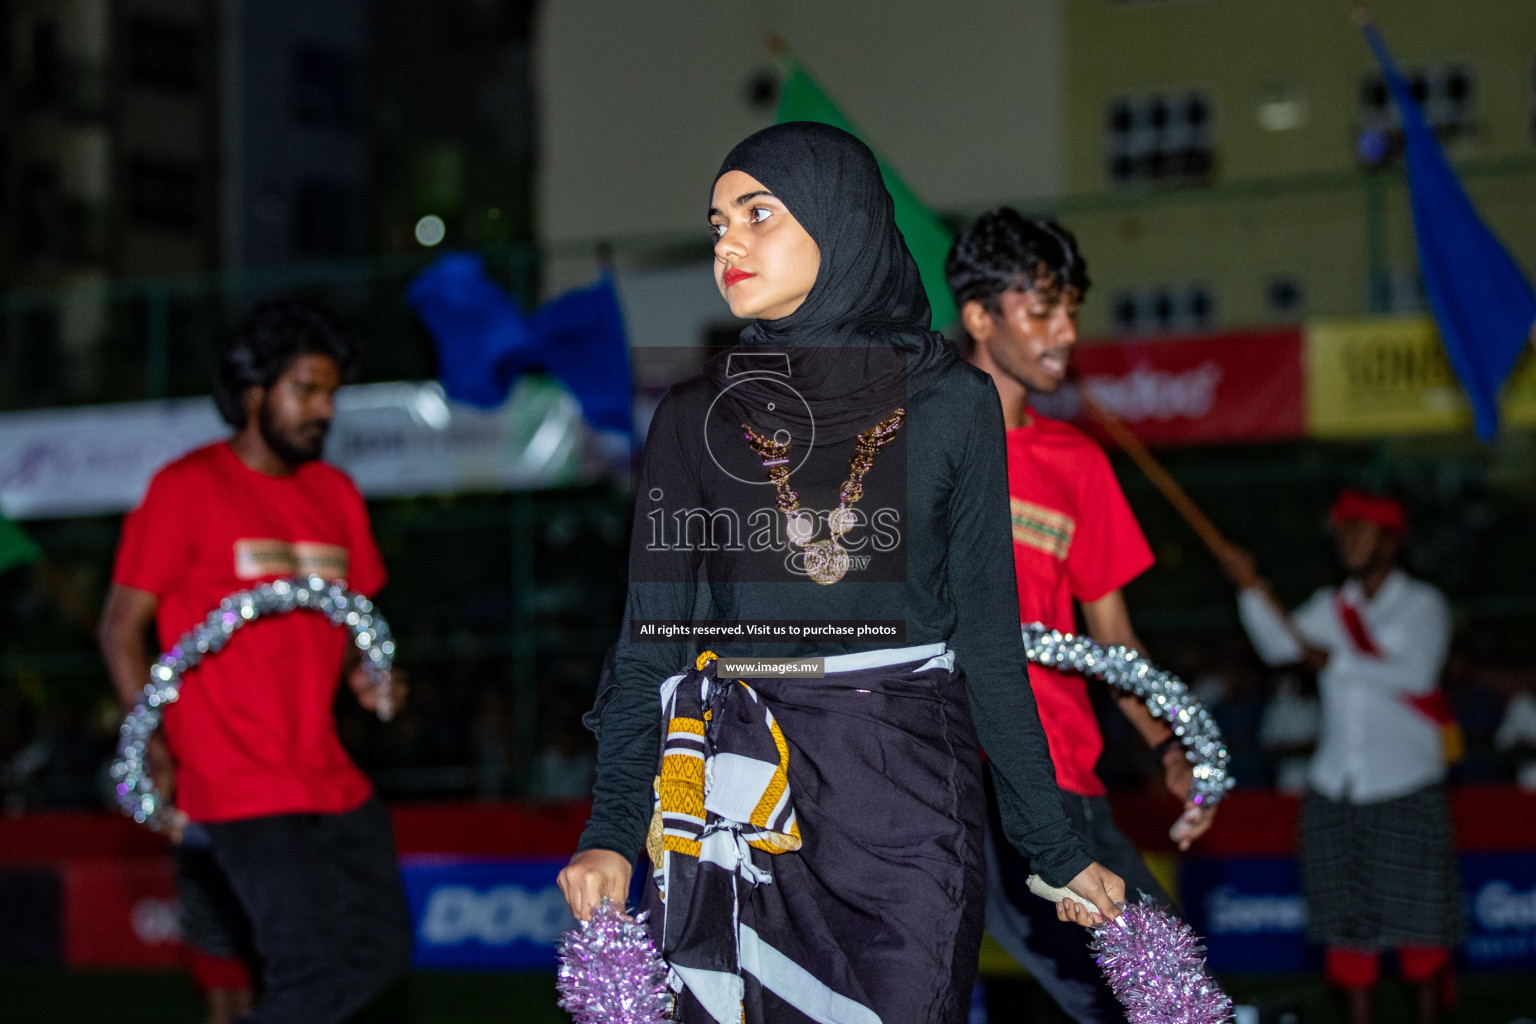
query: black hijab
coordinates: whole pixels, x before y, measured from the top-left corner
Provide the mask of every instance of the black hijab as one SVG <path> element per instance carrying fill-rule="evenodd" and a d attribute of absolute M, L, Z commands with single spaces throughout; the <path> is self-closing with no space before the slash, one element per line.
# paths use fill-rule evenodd
<path fill-rule="evenodd" d="M 818 444 L 849 440 L 937 381 L 959 357 L 953 345 L 930 328 L 931 312 L 917 267 L 895 223 L 893 205 L 872 152 L 853 135 L 832 126 L 811 122 L 788 122 L 759 131 L 736 146 L 722 164 L 716 178 L 736 169 L 752 176 L 781 200 L 821 249 L 816 282 L 801 307 L 785 318 L 755 321 L 741 332 L 741 346 L 710 360 L 703 372 L 721 389 L 724 412 L 759 429 L 788 428 L 797 448 L 813 437 Z M 805 403 L 783 401 L 786 383 Z"/>

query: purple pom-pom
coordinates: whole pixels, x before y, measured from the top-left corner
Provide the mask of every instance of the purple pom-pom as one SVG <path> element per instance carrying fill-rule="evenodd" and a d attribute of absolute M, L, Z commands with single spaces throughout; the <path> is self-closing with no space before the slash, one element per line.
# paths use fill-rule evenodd
<path fill-rule="evenodd" d="M 571 1014 L 575 1024 L 653 1024 L 667 1020 L 673 999 L 667 985 L 667 968 L 650 941 L 643 912 L 631 920 L 607 898 L 586 922 L 565 933 L 561 940 L 557 987 L 560 993 L 559 1006 Z"/>
<path fill-rule="evenodd" d="M 1143 894 L 1141 901 L 1128 904 L 1119 918 L 1096 927 L 1091 947 L 1111 989 L 1125 1009 L 1129 1024 L 1229 1024 L 1232 1020 L 1232 1002 L 1205 970 L 1204 950 L 1190 926 L 1158 906 L 1151 896 Z"/>

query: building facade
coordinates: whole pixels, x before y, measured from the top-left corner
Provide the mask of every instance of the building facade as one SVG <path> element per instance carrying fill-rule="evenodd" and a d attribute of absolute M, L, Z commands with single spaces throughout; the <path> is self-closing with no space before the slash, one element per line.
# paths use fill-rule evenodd
<path fill-rule="evenodd" d="M 216 11 L 203 0 L 15 0 L 0 6 L 0 196 L 0 279 L 12 294 L 0 322 L 0 401 L 69 400 L 126 371 L 141 374 L 143 362 L 100 344 L 112 332 L 115 310 L 108 297 L 108 281 L 126 276 L 210 269 L 219 261 Z M 35 302 L 26 297 L 37 289 L 56 289 Z"/>
<path fill-rule="evenodd" d="M 536 210 L 539 238 L 546 245 L 545 291 L 555 291 L 591 278 L 595 248 L 609 243 L 622 271 L 689 261 L 707 264 L 706 199 L 718 163 L 736 142 L 773 121 L 783 67 L 767 45 L 776 36 L 924 202 L 938 212 L 977 207 L 1007 196 L 1056 197 L 1064 187 L 1061 4 L 1056 0 L 1006 4 L 969 0 L 940 5 L 908 0 L 848 0 L 819 4 L 708 4 L 622 5 L 589 0 L 552 0 L 542 6 L 535 33 L 541 138 Z M 711 286 L 703 292 L 710 306 L 684 315 L 731 321 Z"/>
<path fill-rule="evenodd" d="M 397 376 L 430 375 L 431 349 L 415 324 L 400 317 L 399 293 L 421 247 L 412 229 L 424 215 L 438 216 L 449 245 L 476 246 L 529 240 L 533 138 L 528 59 L 529 0 L 445 0 L 431 5 L 381 0 L 0 0 L 0 408 L 197 393 L 205 389 L 217 347 L 238 312 L 266 293 L 302 291 L 326 297 L 371 337 L 379 372 Z"/>
<path fill-rule="evenodd" d="M 1089 335 L 1154 334 L 1422 308 L 1401 162 L 1394 150 L 1396 119 L 1368 48 L 1347 17 L 1351 5 L 1331 0 L 1262 5 L 1232 0 L 1065 0 L 1015 5 L 836 2 L 817 5 L 749 4 L 723 9 L 693 3 L 634 8 L 588 0 L 552 0 L 541 9 L 536 40 L 542 138 L 536 213 L 540 238 L 549 248 L 544 289 L 558 290 L 591 276 L 592 249 L 607 240 L 634 269 L 688 259 L 687 241 L 702 223 L 699 199 L 720 155 L 736 140 L 771 121 L 778 65 L 761 42 L 775 34 L 925 202 L 956 224 L 998 202 L 1058 216 L 1076 231 L 1089 257 L 1096 289 L 1082 321 Z M 1524 0 L 1493 0 L 1470 7 L 1425 0 L 1383 0 L 1372 8 L 1394 52 L 1420 94 L 1475 203 L 1525 266 L 1536 266 L 1536 205 L 1526 200 L 1536 183 L 1536 39 Z"/>
<path fill-rule="evenodd" d="M 1282 5 L 1202 0 L 1064 0 L 1067 196 L 1059 209 L 1088 251 L 1097 294 L 1084 313 L 1085 327 L 1094 334 L 1149 333 L 1422 308 L 1412 233 L 1391 108 L 1372 55 L 1348 18 L 1350 4 L 1310 0 Z M 1400 67 L 1408 75 L 1475 204 L 1525 267 L 1536 267 L 1536 44 L 1529 5 L 1515 0 L 1468 5 L 1419 0 L 1382 0 L 1371 7 Z"/>

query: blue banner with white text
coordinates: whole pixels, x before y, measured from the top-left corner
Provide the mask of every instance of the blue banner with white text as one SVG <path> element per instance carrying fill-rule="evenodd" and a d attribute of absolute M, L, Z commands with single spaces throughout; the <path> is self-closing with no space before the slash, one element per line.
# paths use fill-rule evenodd
<path fill-rule="evenodd" d="M 556 960 L 556 944 L 561 934 L 574 926 L 574 920 L 555 880 L 566 859 L 486 860 L 421 856 L 402 857 L 402 872 L 414 930 L 414 962 L 415 967 L 553 970 Z"/>
<path fill-rule="evenodd" d="M 1192 927 L 1206 942 L 1209 965 L 1214 972 L 1275 973 L 1321 970 L 1321 950 L 1305 942 L 1306 913 L 1295 860 L 1288 857 L 1190 858 L 1181 863 L 1182 906 Z M 1536 853 L 1464 854 L 1459 858 L 1469 933 L 1457 956 L 1468 969 L 1482 971 L 1528 971 L 1536 969 Z"/>

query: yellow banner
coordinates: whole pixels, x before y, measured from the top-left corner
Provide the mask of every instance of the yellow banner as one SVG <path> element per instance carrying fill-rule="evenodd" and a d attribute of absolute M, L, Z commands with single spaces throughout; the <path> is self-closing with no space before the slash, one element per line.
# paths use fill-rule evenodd
<path fill-rule="evenodd" d="M 1316 437 L 1353 437 L 1411 433 L 1471 432 L 1471 413 L 1466 397 L 1450 366 L 1433 320 L 1426 316 L 1312 321 L 1307 324 L 1305 348 L 1309 432 Z M 1527 351 L 1504 387 L 1500 406 L 1503 425 L 1536 425 L 1536 359 Z"/>

